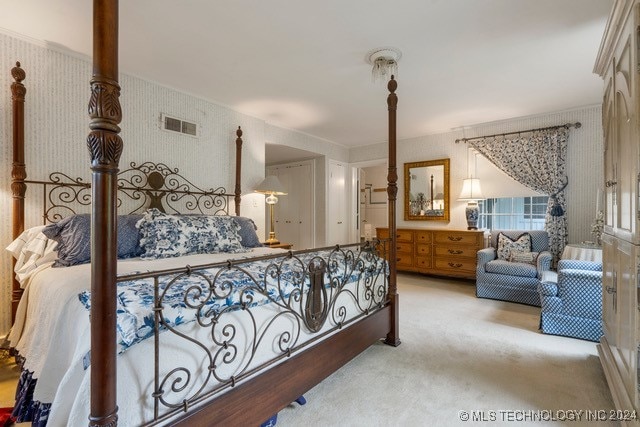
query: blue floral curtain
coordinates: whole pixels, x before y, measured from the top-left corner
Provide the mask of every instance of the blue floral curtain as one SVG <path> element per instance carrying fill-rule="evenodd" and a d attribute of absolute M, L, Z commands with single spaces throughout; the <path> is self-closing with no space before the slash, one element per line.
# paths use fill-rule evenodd
<path fill-rule="evenodd" d="M 515 180 L 536 191 L 549 195 L 549 200 L 545 220 L 545 229 L 548 233 L 550 250 L 554 257 L 554 265 L 559 258 L 567 242 L 567 227 L 565 189 L 568 182 L 566 171 L 566 158 L 569 127 L 562 126 L 557 128 L 530 133 L 518 134 L 513 137 L 487 138 L 469 141 L 469 144 L 505 173 Z"/>

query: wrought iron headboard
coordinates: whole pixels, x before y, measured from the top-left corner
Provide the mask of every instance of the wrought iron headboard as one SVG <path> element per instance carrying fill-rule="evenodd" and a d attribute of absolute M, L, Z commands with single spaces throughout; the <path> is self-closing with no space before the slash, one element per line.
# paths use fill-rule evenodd
<path fill-rule="evenodd" d="M 230 215 L 231 199 L 237 195 L 227 193 L 223 187 L 212 189 L 202 189 L 180 174 L 179 169 L 170 167 L 163 163 L 145 162 L 138 165 L 132 161 L 129 168 L 118 173 L 118 209 L 124 209 L 123 213 L 140 213 L 149 208 L 155 208 L 168 213 L 195 213 L 221 215 Z M 91 184 L 86 182 L 81 178 L 73 178 L 62 172 L 52 172 L 48 181 L 24 180 L 30 186 L 34 184 L 43 186 L 43 223 L 57 222 L 65 217 L 75 214 L 85 206 L 91 206 Z"/>

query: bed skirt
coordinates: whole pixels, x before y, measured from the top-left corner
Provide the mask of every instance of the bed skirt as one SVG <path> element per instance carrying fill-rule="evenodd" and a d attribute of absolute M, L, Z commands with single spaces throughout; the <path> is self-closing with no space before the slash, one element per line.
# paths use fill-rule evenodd
<path fill-rule="evenodd" d="M 31 422 L 33 427 L 44 427 L 47 423 L 51 406 L 51 403 L 44 403 L 33 400 L 33 394 L 37 383 L 37 379 L 33 378 L 33 372 L 23 369 L 20 376 L 16 390 L 16 402 L 13 410 L 12 415 L 16 422 Z"/>

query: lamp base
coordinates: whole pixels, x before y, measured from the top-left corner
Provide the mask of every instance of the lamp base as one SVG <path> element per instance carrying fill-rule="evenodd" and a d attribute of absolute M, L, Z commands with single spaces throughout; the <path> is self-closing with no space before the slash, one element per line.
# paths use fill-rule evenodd
<path fill-rule="evenodd" d="M 476 230 L 478 229 L 477 225 L 479 216 L 479 208 L 477 202 L 475 203 L 469 202 L 465 209 L 465 213 L 468 226 L 467 229 L 470 230 Z"/>
<path fill-rule="evenodd" d="M 278 244 L 281 242 L 276 238 L 275 233 L 276 232 L 270 232 L 269 235 L 269 237 L 264 243 L 268 245 L 273 245 Z"/>

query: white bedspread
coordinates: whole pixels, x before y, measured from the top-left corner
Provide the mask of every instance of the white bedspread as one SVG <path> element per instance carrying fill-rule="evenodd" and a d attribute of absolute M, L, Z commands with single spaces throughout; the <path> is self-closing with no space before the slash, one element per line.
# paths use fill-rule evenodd
<path fill-rule="evenodd" d="M 11 343 L 25 358 L 25 368 L 33 372 L 37 382 L 34 399 L 43 402 L 53 402 L 48 426 L 86 425 L 89 414 L 90 367 L 85 369 L 84 362 L 90 349 L 90 330 L 89 313 L 77 298 L 79 293 L 90 288 L 90 264 L 64 268 L 46 268 L 34 274 L 27 286 L 18 310 L 18 317 L 10 336 Z M 137 344 L 118 357 L 118 384 L 119 424 L 128 426 L 138 425 L 153 414 L 153 368 L 154 339 L 147 339 Z M 155 270 L 224 261 L 230 258 L 229 254 L 204 254 L 148 261 L 137 259 L 119 260 L 118 265 L 118 274 Z M 195 372 L 202 370 L 203 358 L 186 350 L 183 342 L 170 333 L 163 333 L 162 358 L 177 358 L 187 368 Z M 233 255 L 236 259 L 287 251 L 267 248 L 254 248 L 252 252 Z M 275 308 L 269 304 L 259 308 L 265 311 L 258 315 L 258 323 L 273 316 Z M 193 334 L 207 334 L 207 328 L 196 328 L 196 321 L 188 325 L 179 326 Z M 355 314 L 354 308 L 348 308 L 350 318 Z M 261 363 L 259 354 L 252 363 Z M 247 316 L 240 310 L 234 316 Z M 309 336 L 302 331 L 302 342 Z M 239 358 L 238 364 L 244 363 L 245 359 Z M 148 362 L 140 363 L 145 358 Z"/>
<path fill-rule="evenodd" d="M 78 295 L 81 291 L 90 290 L 90 263 L 76 266 L 59 268 L 45 267 L 33 275 L 26 287 L 17 311 L 16 321 L 9 336 L 10 342 L 25 359 L 24 368 L 34 372 L 34 378 L 38 379 L 33 399 L 43 402 L 52 402 L 56 400 L 58 388 L 63 378 L 73 372 L 76 377 L 84 376 L 83 359 L 90 348 L 90 332 L 89 311 L 79 302 Z M 224 261 L 230 259 L 230 254 L 201 254 L 175 258 L 168 258 L 156 260 L 127 259 L 118 261 L 118 274 L 155 270 Z M 244 258 L 287 251 L 278 249 L 262 248 L 255 248 L 249 253 L 234 254 L 234 258 Z M 49 425 L 57 425 L 50 421 Z"/>

